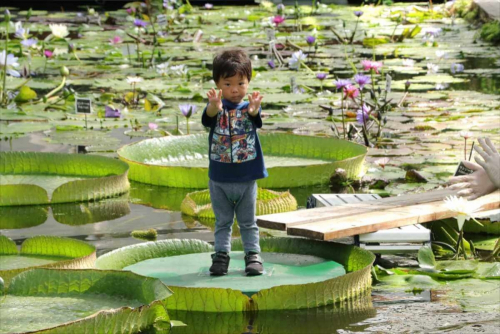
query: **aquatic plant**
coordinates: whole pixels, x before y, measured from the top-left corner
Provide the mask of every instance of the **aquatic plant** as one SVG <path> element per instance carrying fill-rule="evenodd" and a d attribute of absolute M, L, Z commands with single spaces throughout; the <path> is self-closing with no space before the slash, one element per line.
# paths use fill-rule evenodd
<path fill-rule="evenodd" d="M 297 202 L 293 195 L 291 195 L 289 191 L 282 192 L 278 192 L 262 188 L 258 188 L 257 192 L 256 213 L 257 216 L 269 214 L 293 211 L 297 210 Z M 182 213 L 195 217 L 203 219 L 215 219 L 215 216 L 212 207 L 209 190 L 203 190 L 194 192 L 188 193 L 182 202 L 180 209 Z"/>
<path fill-rule="evenodd" d="M 463 139 L 464 137 L 464 160 L 467 160 L 467 140 L 473 136 L 473 133 L 469 131 L 460 131 L 459 134 Z"/>
<path fill-rule="evenodd" d="M 372 253 L 351 245 L 295 238 L 263 238 L 260 242 L 262 252 L 270 252 L 294 255 L 310 255 L 337 262 L 343 265 L 347 273 L 344 275 L 318 282 L 305 284 L 289 284 L 277 286 L 267 289 L 263 289 L 249 297 L 238 290 L 221 288 L 189 287 L 168 285 L 174 294 L 165 301 L 166 309 L 171 310 L 177 310 L 211 312 L 229 312 L 302 309 L 329 305 L 354 298 L 363 294 L 371 288 L 371 266 L 375 258 Z M 185 239 L 172 239 L 134 245 L 115 250 L 100 257 L 96 263 L 96 268 L 120 270 L 140 262 L 151 259 L 192 254 L 205 254 L 213 251 L 213 246 L 201 240 Z M 243 251 L 241 240 L 232 240 L 232 251 Z"/>
<path fill-rule="evenodd" d="M 304 185 L 321 184 L 327 184 L 331 175 L 339 168 L 345 169 L 349 178 L 358 179 L 361 171 L 361 164 L 366 153 L 366 147 L 347 141 L 330 138 L 322 138 L 310 136 L 301 136 L 281 133 L 271 134 L 262 134 L 260 137 L 263 153 L 268 158 L 266 162 L 269 177 L 258 181 L 259 187 L 272 188 L 295 187 Z M 197 134 L 188 136 L 172 136 L 150 139 L 124 146 L 118 150 L 119 157 L 130 165 L 130 179 L 145 183 L 182 188 L 206 188 L 208 177 L 207 171 L 208 163 L 206 156 L 208 152 L 208 143 L 204 134 Z M 271 157 L 280 162 L 270 166 Z M 303 170 L 309 171 L 306 175 Z"/>
<path fill-rule="evenodd" d="M 125 333 L 144 332 L 155 326 L 155 330 L 169 333 L 170 319 L 161 301 L 168 299 L 172 292 L 160 280 L 144 277 L 130 272 L 71 269 L 61 270 L 53 269 L 35 269 L 18 274 L 8 288 L 0 306 L 0 312 L 6 317 L 2 321 L 2 328 L 9 332 L 51 333 L 55 334 L 72 333 Z M 23 305 L 24 315 L 19 312 L 18 305 Z"/>
<path fill-rule="evenodd" d="M 50 24 L 49 26 L 50 30 L 51 28 L 52 36 L 59 39 L 63 39 L 70 34 L 69 33 L 67 26 L 62 24 Z"/>
<path fill-rule="evenodd" d="M 444 204 L 447 209 L 456 213 L 455 219 L 457 220 L 458 228 L 460 233 L 455 249 L 456 249 L 455 258 L 458 258 L 460 250 L 461 248 L 465 259 L 467 259 L 465 248 L 463 244 L 463 226 L 466 220 L 472 219 L 475 220 L 474 215 L 479 209 L 479 205 L 468 201 L 464 197 L 449 196 L 444 199 Z M 481 225 L 477 220 L 476 222 Z"/>
<path fill-rule="evenodd" d="M 178 106 L 182 114 L 186 119 L 187 134 L 189 134 L 189 118 L 196 113 L 197 107 L 196 105 L 190 104 L 182 104 Z"/>
<path fill-rule="evenodd" d="M 486 41 L 495 44 L 500 44 L 500 21 L 498 20 L 493 20 L 490 22 L 488 22 L 484 24 L 481 28 L 480 35 L 481 38 Z"/>
<path fill-rule="evenodd" d="M 93 155 L 84 155 L 53 153 L 29 152 L 0 152 L 0 175 L 3 181 L 0 185 L 0 190 L 2 194 L 0 198 L 0 206 L 30 205 L 73 202 L 97 200 L 118 195 L 127 192 L 129 188 L 127 176 L 128 166 L 122 162 L 109 158 Z M 23 175 L 30 175 L 29 181 L 24 180 Z"/>
<path fill-rule="evenodd" d="M 68 238 L 49 236 L 38 236 L 26 239 L 22 243 L 19 252 L 14 241 L 5 236 L 0 235 L 0 258 L 2 261 L 2 267 L 0 270 L 0 275 L 4 280 L 6 288 L 8 287 L 13 278 L 20 273 L 36 268 L 59 268 L 63 269 L 78 268 L 93 268 L 96 257 L 96 252 L 95 247 L 82 241 Z"/>

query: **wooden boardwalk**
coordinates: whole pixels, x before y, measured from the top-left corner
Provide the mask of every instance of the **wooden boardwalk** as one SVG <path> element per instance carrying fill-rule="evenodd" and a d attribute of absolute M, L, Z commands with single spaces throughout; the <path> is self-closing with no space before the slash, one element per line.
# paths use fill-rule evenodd
<path fill-rule="evenodd" d="M 287 231 L 287 234 L 322 240 L 328 240 L 367 233 L 376 231 L 438 220 L 453 217 L 457 214 L 445 208 L 443 200 L 447 196 L 456 194 L 455 190 L 443 189 L 420 194 L 413 194 L 370 201 L 343 205 L 339 207 L 325 207 L 277 214 L 257 216 L 257 224 L 261 227 L 272 229 Z M 481 207 L 480 212 L 500 208 L 500 191 L 481 197 L 475 200 Z"/>
<path fill-rule="evenodd" d="M 496 20 L 500 20 L 500 0 L 474 0 L 474 1 L 484 12 L 488 14 L 489 17 Z"/>

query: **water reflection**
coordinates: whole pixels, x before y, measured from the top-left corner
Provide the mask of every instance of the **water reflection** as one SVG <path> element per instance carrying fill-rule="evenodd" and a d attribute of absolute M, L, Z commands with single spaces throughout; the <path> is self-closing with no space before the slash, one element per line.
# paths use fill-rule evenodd
<path fill-rule="evenodd" d="M 354 300 L 334 305 L 302 310 L 265 311 L 240 313 L 216 313 L 192 312 L 169 310 L 170 319 L 183 321 L 187 326 L 181 327 L 173 327 L 172 333 L 177 334 L 200 333 L 208 334 L 251 333 L 313 333 L 317 334 L 324 333 L 334 333 L 339 329 L 348 329 L 362 331 L 370 325 L 355 325 L 377 314 L 372 304 L 370 296 L 366 295 Z"/>
<path fill-rule="evenodd" d="M 113 220 L 124 216 L 130 213 L 130 208 L 127 195 L 121 197 L 103 201 L 92 202 L 54 204 L 50 206 L 41 205 L 35 206 L 24 206 L 0 207 L 0 229 L 22 229 L 37 226 L 44 223 L 49 218 L 49 208 L 51 208 L 54 219 L 58 222 L 62 224 L 75 226 L 96 223 L 104 221 Z"/>

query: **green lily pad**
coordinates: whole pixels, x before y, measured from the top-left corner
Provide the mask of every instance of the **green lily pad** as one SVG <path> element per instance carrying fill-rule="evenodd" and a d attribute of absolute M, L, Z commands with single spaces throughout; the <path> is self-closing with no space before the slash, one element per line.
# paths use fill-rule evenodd
<path fill-rule="evenodd" d="M 351 142 L 329 138 L 323 138 L 282 134 L 262 134 L 260 138 L 263 149 L 269 177 L 258 181 L 259 186 L 279 188 L 328 183 L 330 175 L 338 168 L 345 169 L 349 178 L 357 178 L 360 174 L 366 148 Z M 185 136 L 174 136 L 150 139 L 124 146 L 118 150 L 119 157 L 130 165 L 129 177 L 133 180 L 141 182 L 172 187 L 205 188 L 208 183 L 208 175 L 207 171 L 208 163 L 208 143 L 204 134 Z"/>
<path fill-rule="evenodd" d="M 129 187 L 127 176 L 127 165 L 119 161 L 102 157 L 71 154 L 27 152 L 0 152 L 0 173 L 2 181 L 0 187 L 2 194 L 0 206 L 25 205 L 52 203 L 59 203 L 94 200 L 117 195 L 128 191 Z"/>
<path fill-rule="evenodd" d="M 325 242 L 301 239 L 279 238 L 260 239 L 261 248 L 263 253 L 282 253 L 275 256 L 282 257 L 280 261 L 288 261 L 293 258 L 281 254 L 295 254 L 300 258 L 307 255 L 306 259 L 313 259 L 308 256 L 318 257 L 322 260 L 313 260 L 326 272 L 334 268 L 327 264 L 334 261 L 340 264 L 345 268 L 346 274 L 341 276 L 320 281 L 315 283 L 283 285 L 261 290 L 249 299 L 239 290 L 209 287 L 205 288 L 195 288 L 187 286 L 169 286 L 174 292 L 174 296 L 166 301 L 167 309 L 210 312 L 228 312 L 248 310 L 292 309 L 309 308 L 332 304 L 339 301 L 348 299 L 360 294 L 371 284 L 370 268 L 374 258 L 372 254 L 354 246 Z M 169 258 L 177 256 L 179 261 L 184 256 L 191 254 L 188 258 L 196 261 L 186 274 L 194 280 L 189 279 L 190 284 L 207 284 L 218 281 L 208 276 L 195 278 L 199 275 L 203 276 L 206 271 L 199 262 L 195 258 L 203 254 L 210 265 L 210 259 L 207 252 L 213 252 L 213 247 L 205 242 L 197 240 L 164 240 L 125 247 L 106 254 L 100 257 L 96 264 L 97 268 L 106 269 L 122 269 L 152 259 L 168 258 L 165 261 L 177 261 Z M 183 281 L 178 275 L 168 271 L 160 274 L 165 278 L 169 277 L 177 282 Z M 233 252 L 242 251 L 241 239 L 232 241 Z M 308 278 L 315 282 L 314 275 Z M 297 279 L 295 275 L 291 280 Z M 328 261 L 325 265 L 323 260 Z"/>
<path fill-rule="evenodd" d="M 168 323 L 169 319 L 161 301 L 171 295 L 171 291 L 157 280 L 136 275 L 128 272 L 85 270 L 65 270 L 35 269 L 21 274 L 13 279 L 0 306 L 0 311 L 3 317 L 1 328 L 7 332 L 59 333 L 95 333 L 100 332 L 117 333 L 141 331 L 153 326 L 154 322 L 163 321 Z M 19 311 L 20 306 L 23 311 Z"/>
<path fill-rule="evenodd" d="M 20 251 L 18 251 L 14 242 L 5 236 L 0 235 L 0 260 L 5 266 L 1 265 L 0 275 L 4 280 L 7 287 L 15 275 L 30 269 L 43 267 L 46 268 L 89 268 L 93 267 L 96 258 L 95 247 L 79 240 L 58 237 L 46 236 L 39 236 L 27 239 L 22 243 Z"/>

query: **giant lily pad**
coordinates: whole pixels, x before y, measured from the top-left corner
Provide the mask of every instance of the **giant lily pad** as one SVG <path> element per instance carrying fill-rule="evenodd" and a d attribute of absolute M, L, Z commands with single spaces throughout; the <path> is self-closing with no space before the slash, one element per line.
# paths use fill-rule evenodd
<path fill-rule="evenodd" d="M 328 183 L 331 176 L 337 168 L 345 169 L 349 178 L 357 178 L 362 170 L 362 164 L 367 151 L 366 147 L 347 141 L 335 139 L 275 133 L 260 135 L 263 152 L 269 177 L 258 181 L 259 187 L 274 188 L 281 188 Z M 208 183 L 208 142 L 206 134 L 185 136 L 174 136 L 150 139 L 127 145 L 118 150 L 119 157 L 130 165 L 130 178 L 135 181 L 172 187 L 191 188 L 206 188 Z"/>
<path fill-rule="evenodd" d="M 176 279 L 179 285 L 168 285 L 174 292 L 174 296 L 165 302 L 168 309 L 191 311 L 216 312 L 223 312 L 312 308 L 332 304 L 358 296 L 369 289 L 371 284 L 371 265 L 375 259 L 373 254 L 354 246 L 334 243 L 302 239 L 280 238 L 260 239 L 263 254 L 269 253 L 294 254 L 298 257 L 304 256 L 315 257 L 330 261 L 334 261 L 344 266 L 346 275 L 319 280 L 312 275 L 308 283 L 302 284 L 286 284 L 260 290 L 249 298 L 240 290 L 223 287 L 206 286 L 203 281 L 207 282 L 211 280 L 209 275 L 205 275 L 206 270 L 187 274 L 190 279 L 183 284 L 182 279 L 174 269 L 180 267 L 173 264 L 177 260 L 181 260 L 181 256 L 192 257 L 193 254 L 209 258 L 207 254 L 213 251 L 213 246 L 200 240 L 165 240 L 134 245 L 115 250 L 100 257 L 96 263 L 97 268 L 104 269 L 123 269 L 150 259 L 176 257 L 167 276 Z M 234 252 L 242 251 L 241 239 L 233 240 L 232 247 Z M 316 258 L 311 265 L 323 265 Z M 256 278 L 266 282 L 266 275 Z M 236 269 L 235 276 L 241 276 Z M 265 269 L 272 270 L 271 266 Z M 212 284 L 218 284 L 212 280 Z"/>
<path fill-rule="evenodd" d="M 18 252 L 15 242 L 0 234 L 0 276 L 4 279 L 6 287 L 10 283 L 11 279 L 16 275 L 24 271 L 34 268 L 92 268 L 94 264 L 96 257 L 95 247 L 79 240 L 50 236 L 38 236 L 25 240 Z"/>
<path fill-rule="evenodd" d="M 130 272 L 86 270 L 73 270 L 34 269 L 20 274 L 14 278 L 0 306 L 0 311 L 2 315 L 2 332 L 59 333 L 127 333 L 138 332 L 153 326 L 157 321 L 166 322 L 169 328 L 169 318 L 161 301 L 170 296 L 172 292 L 158 280 L 140 276 Z"/>
<path fill-rule="evenodd" d="M 257 194 L 256 215 L 263 215 L 297 210 L 297 202 L 290 192 L 278 192 L 266 189 L 258 188 Z M 185 214 L 196 217 L 203 218 L 215 219 L 215 217 L 211 203 L 209 190 L 204 190 L 202 191 L 194 192 L 187 194 L 181 205 L 181 211 Z"/>
<path fill-rule="evenodd" d="M 127 176 L 128 166 L 120 161 L 103 157 L 88 155 L 28 152 L 0 152 L 0 206 L 30 205 L 37 204 L 73 202 L 96 200 L 117 195 L 128 191 L 129 187 Z"/>

